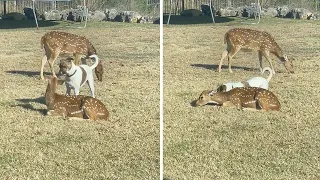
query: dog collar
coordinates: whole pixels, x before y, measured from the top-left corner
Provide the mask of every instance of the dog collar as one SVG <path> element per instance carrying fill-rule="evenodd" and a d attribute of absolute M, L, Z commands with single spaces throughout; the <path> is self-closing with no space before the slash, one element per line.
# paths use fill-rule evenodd
<path fill-rule="evenodd" d="M 70 77 L 74 75 L 77 71 L 77 69 L 76 69 L 73 74 L 69 75 L 67 74 L 68 77 Z"/>

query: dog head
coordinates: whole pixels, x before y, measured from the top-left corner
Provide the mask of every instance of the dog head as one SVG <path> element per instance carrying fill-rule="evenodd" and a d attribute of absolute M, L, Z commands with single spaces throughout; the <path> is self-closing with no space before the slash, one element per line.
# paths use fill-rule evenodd
<path fill-rule="evenodd" d="M 59 68 L 59 74 L 62 75 L 67 75 L 72 68 L 74 66 L 75 66 L 72 60 L 74 59 L 71 58 L 66 58 L 68 59 L 61 60 L 59 66 L 60 70 Z"/>
<path fill-rule="evenodd" d="M 288 73 L 294 73 L 292 61 L 293 59 L 292 57 L 291 59 L 286 56 L 288 55 L 284 55 L 280 60 L 284 65 Z"/>
<path fill-rule="evenodd" d="M 95 72 L 96 76 L 99 81 L 102 81 L 102 77 L 104 72 L 103 70 L 103 66 L 101 61 L 99 61 L 99 62 L 96 68 L 95 67 Z"/>

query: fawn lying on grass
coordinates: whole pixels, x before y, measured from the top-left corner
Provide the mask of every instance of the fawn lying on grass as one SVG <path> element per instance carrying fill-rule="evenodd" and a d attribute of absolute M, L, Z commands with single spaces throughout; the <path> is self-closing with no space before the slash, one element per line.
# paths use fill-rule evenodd
<path fill-rule="evenodd" d="M 260 66 L 260 70 L 262 73 L 262 56 L 264 56 L 268 61 L 272 69 L 272 73 L 275 74 L 275 71 L 270 58 L 270 53 L 274 54 L 284 65 L 288 73 L 294 73 L 292 62 L 286 55 L 284 55 L 281 49 L 272 36 L 267 32 L 241 28 L 235 28 L 230 30 L 225 34 L 224 39 L 224 43 L 227 43 L 227 48 L 222 54 L 219 66 L 218 71 L 221 72 L 221 68 L 224 58 L 228 57 L 229 72 L 232 73 L 231 66 L 232 59 L 235 54 L 241 49 L 246 50 L 257 50 L 259 59 Z"/>
<path fill-rule="evenodd" d="M 107 120 L 109 116 L 109 113 L 104 104 L 99 100 L 95 98 L 88 96 L 84 96 L 80 95 L 76 96 L 71 96 L 61 95 L 56 93 L 56 88 L 58 83 L 62 83 L 63 81 L 54 76 L 46 76 L 48 83 L 45 95 L 45 99 L 47 107 L 47 115 L 60 116 L 65 117 L 63 118 L 69 117 L 73 117 L 85 119 L 96 120 L 100 119 L 103 120 Z"/>
<path fill-rule="evenodd" d="M 258 110 L 274 110 L 279 111 L 281 107 L 277 97 L 273 93 L 268 90 L 262 88 L 250 87 L 245 88 L 235 88 L 227 92 L 214 92 L 211 90 L 207 90 L 203 91 L 196 102 L 196 106 L 201 106 L 209 103 L 213 103 L 224 106 L 230 106 L 235 107 L 239 110 L 245 108 L 252 108 Z"/>
<path fill-rule="evenodd" d="M 64 32 L 54 31 L 50 31 L 44 35 L 41 39 L 41 48 L 45 48 L 45 54 L 41 62 L 41 66 L 40 75 L 41 79 L 44 79 L 43 72 L 44 66 L 48 60 L 50 68 L 54 77 L 55 75 L 56 77 L 53 66 L 54 62 L 60 53 L 67 54 L 73 54 L 75 57 L 75 64 L 79 66 L 80 62 L 81 56 L 84 55 L 89 59 L 89 56 L 97 53 L 96 50 L 91 43 L 86 37 L 68 33 Z M 103 66 L 100 60 L 98 65 L 95 69 L 95 73 L 99 81 L 102 81 L 103 70 Z"/>

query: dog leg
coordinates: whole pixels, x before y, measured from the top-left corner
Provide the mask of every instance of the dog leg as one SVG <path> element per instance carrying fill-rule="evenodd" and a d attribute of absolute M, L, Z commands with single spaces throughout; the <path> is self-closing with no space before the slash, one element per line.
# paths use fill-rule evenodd
<path fill-rule="evenodd" d="M 79 95 L 80 89 L 81 88 L 75 87 L 74 90 L 75 95 Z"/>
<path fill-rule="evenodd" d="M 93 97 L 95 97 L 94 90 L 94 83 L 93 76 L 91 76 L 88 80 L 87 82 L 90 89 L 91 95 Z"/>
<path fill-rule="evenodd" d="M 71 91 L 71 87 L 66 83 L 66 90 L 67 88 L 66 95 L 69 96 L 70 96 Z"/>

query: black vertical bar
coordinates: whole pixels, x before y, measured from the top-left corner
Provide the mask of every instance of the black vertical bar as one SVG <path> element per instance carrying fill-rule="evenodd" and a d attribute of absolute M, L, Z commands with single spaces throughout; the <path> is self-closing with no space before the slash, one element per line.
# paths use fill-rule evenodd
<path fill-rule="evenodd" d="M 4 16 L 7 12 L 6 5 L 6 1 L 4 1 Z"/>

